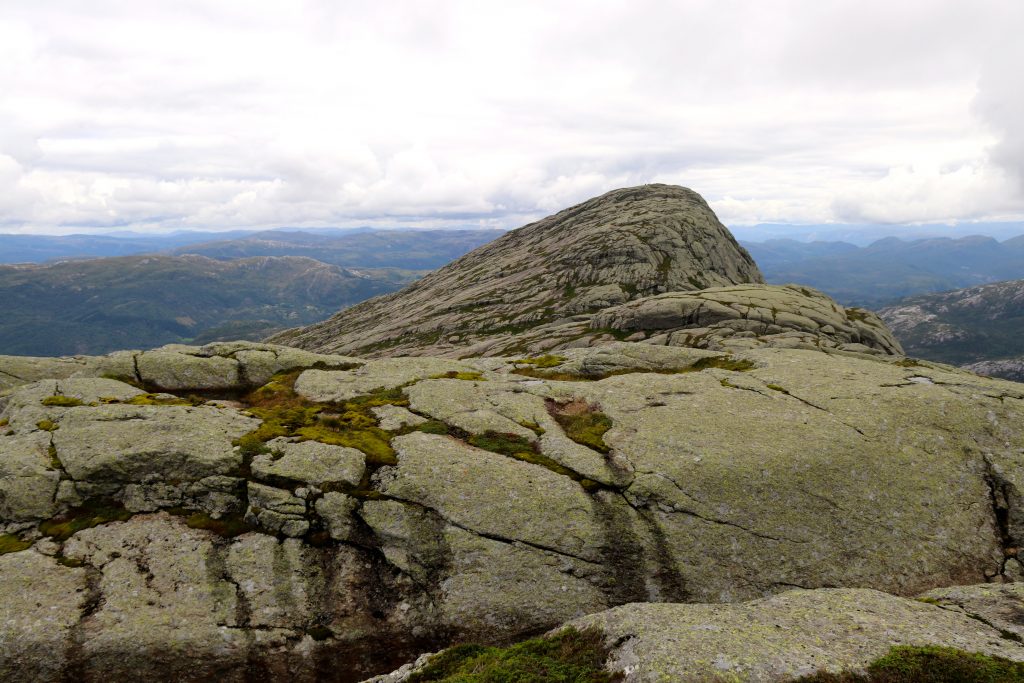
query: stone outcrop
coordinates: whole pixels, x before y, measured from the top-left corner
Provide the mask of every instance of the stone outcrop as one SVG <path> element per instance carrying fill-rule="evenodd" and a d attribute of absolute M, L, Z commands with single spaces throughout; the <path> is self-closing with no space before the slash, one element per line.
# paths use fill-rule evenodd
<path fill-rule="evenodd" d="M 463 355 L 480 355 L 480 349 L 470 348 L 481 342 L 508 348 L 520 332 L 652 294 L 733 284 L 764 282 L 757 267 L 698 194 L 686 188 L 664 185 L 647 185 L 616 190 L 508 233 L 392 295 L 378 297 L 342 311 L 325 322 L 277 335 L 269 340 L 320 352 L 372 355 L 437 354 L 451 348 L 463 348 Z"/>
<path fill-rule="evenodd" d="M 940 587 L 1023 576 L 1015 551 L 1024 540 L 1024 392 L 1015 383 L 986 379 L 940 365 L 866 354 L 763 347 L 728 351 L 615 342 L 538 357 L 465 359 L 306 357 L 272 363 L 291 351 L 266 345 L 233 344 L 229 355 L 184 347 L 154 353 L 149 378 L 187 377 L 178 364 L 211 357 L 232 359 L 238 368 L 171 394 L 83 373 L 103 373 L 122 356 L 76 360 L 79 376 L 24 384 L 8 394 L 0 421 L 0 592 L 0 673 L 7 678 L 122 678 L 172 675 L 177 680 L 242 680 L 258 671 L 293 680 L 359 680 L 457 640 L 514 638 L 632 601 L 734 603 L 801 587 L 866 586 L 905 596 Z M 268 386 L 249 395 L 223 377 L 265 377 Z M 55 607 L 46 619 L 24 606 L 25 598 Z M 287 385 L 295 387 L 266 405 L 252 402 Z M 966 612 L 983 609 L 951 596 Z"/>

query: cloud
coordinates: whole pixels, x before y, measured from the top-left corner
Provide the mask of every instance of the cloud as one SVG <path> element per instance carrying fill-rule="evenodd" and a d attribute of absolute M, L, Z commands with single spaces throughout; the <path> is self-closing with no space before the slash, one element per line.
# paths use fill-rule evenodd
<path fill-rule="evenodd" d="M 757 3 L 730 0 L 482 3 L 457 0 L 373 3 L 157 0 L 129 9 L 117 0 L 56 1 L 6 6 L 0 26 L 0 225 L 32 232 L 108 226 L 160 229 L 379 224 L 513 226 L 618 186 L 654 181 L 683 183 L 704 194 L 727 222 L 870 220 L 898 222 L 1020 217 L 1024 187 L 1024 100 L 1013 69 L 1024 61 L 1012 30 L 1024 18 L 1014 1 L 882 0 Z"/>

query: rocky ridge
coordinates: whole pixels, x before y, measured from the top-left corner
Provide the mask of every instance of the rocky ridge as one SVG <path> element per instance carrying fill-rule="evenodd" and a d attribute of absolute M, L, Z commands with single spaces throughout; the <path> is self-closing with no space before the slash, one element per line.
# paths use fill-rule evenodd
<path fill-rule="evenodd" d="M 628 602 L 737 602 L 801 587 L 868 586 L 905 596 L 936 587 L 1024 576 L 1014 551 L 1024 539 L 1019 510 L 1024 444 L 1024 394 L 1016 384 L 981 378 L 943 366 L 864 354 L 837 355 L 804 349 L 755 348 L 732 353 L 619 342 L 539 357 L 455 359 L 321 356 L 283 347 L 240 343 L 53 361 L 65 377 L 18 384 L 3 398 L 0 481 L 0 568 L 6 580 L 0 605 L 0 673 L 49 680 L 172 675 L 178 680 L 243 680 L 252 675 L 308 680 L 359 680 L 455 640 L 513 638 Z M 53 606 L 44 619 L 24 601 Z"/>

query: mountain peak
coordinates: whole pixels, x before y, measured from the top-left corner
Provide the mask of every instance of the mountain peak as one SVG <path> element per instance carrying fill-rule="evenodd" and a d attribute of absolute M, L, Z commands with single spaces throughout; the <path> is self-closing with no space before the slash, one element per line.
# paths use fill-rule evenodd
<path fill-rule="evenodd" d="M 309 349 L 370 353 L 386 350 L 388 354 L 412 352 L 434 343 L 443 335 L 461 346 L 472 340 L 511 334 L 659 293 L 764 281 L 748 252 L 740 246 L 699 194 L 685 187 L 653 184 L 614 190 L 503 235 L 393 295 L 373 299 L 343 311 L 323 323 L 286 332 L 274 340 Z"/>

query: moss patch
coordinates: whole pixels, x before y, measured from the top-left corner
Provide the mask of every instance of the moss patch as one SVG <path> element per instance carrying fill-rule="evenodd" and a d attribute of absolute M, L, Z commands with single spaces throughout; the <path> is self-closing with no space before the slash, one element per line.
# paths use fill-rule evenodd
<path fill-rule="evenodd" d="M 9 419 L 7 418 L 2 418 L 4 419 L 0 419 L 0 427 L 4 427 L 9 425 Z"/>
<path fill-rule="evenodd" d="M 547 354 L 536 357 L 531 357 L 513 360 L 517 364 L 522 364 L 531 365 L 535 368 L 550 368 L 559 365 L 567 360 L 565 357 L 551 354 Z"/>
<path fill-rule="evenodd" d="M 452 379 L 470 381 L 483 381 L 482 373 L 473 371 L 474 372 L 463 371 L 465 372 L 453 371 L 450 371 L 432 376 L 428 379 Z"/>
<path fill-rule="evenodd" d="M 216 519 L 203 512 L 193 512 L 175 509 L 170 512 L 174 514 L 180 514 L 186 516 L 185 523 L 189 528 L 206 530 L 226 538 L 231 538 L 254 530 L 254 527 L 245 522 L 241 514 L 229 515 Z"/>
<path fill-rule="evenodd" d="M 2 534 L 0 537 L 0 555 L 22 551 L 27 549 L 32 546 L 32 542 L 24 540 L 13 534 Z"/>
<path fill-rule="evenodd" d="M 457 645 L 431 657 L 426 666 L 408 679 L 409 683 L 421 683 L 431 681 L 455 683 L 609 683 L 622 680 L 621 675 L 607 673 L 603 667 L 608 655 L 602 632 L 591 629 L 583 631 L 568 628 L 552 637 L 527 640 L 505 648 L 490 647 L 472 644 Z"/>
<path fill-rule="evenodd" d="M 924 365 L 917 360 L 912 358 L 906 357 L 908 358 L 903 358 L 894 362 L 894 365 L 901 367 L 924 367 Z"/>
<path fill-rule="evenodd" d="M 602 487 L 599 483 L 585 478 L 577 472 L 566 467 L 549 457 L 542 454 L 538 445 L 523 437 L 516 434 L 488 431 L 483 433 L 465 436 L 465 441 L 475 447 L 543 467 L 555 473 L 569 478 L 577 482 L 587 491 L 592 491 Z"/>
<path fill-rule="evenodd" d="M 698 372 L 707 369 L 713 368 L 741 372 L 749 371 L 755 368 L 755 364 L 751 361 L 746 359 L 737 359 L 727 356 L 715 356 L 713 357 L 705 357 L 700 359 L 687 369 L 682 370 L 682 372 Z"/>
<path fill-rule="evenodd" d="M 72 407 L 84 405 L 83 401 L 77 398 L 63 395 L 53 395 L 42 400 L 42 405 L 46 406 L 67 407 Z"/>
<path fill-rule="evenodd" d="M 846 673 L 835 674 L 822 672 L 797 679 L 798 683 L 1018 683 L 1024 680 L 1024 664 L 1000 658 L 943 647 L 918 647 L 900 646 L 893 648 L 883 657 L 870 664 L 864 674 Z"/>
<path fill-rule="evenodd" d="M 39 532 L 60 541 L 66 540 L 79 531 L 110 522 L 128 520 L 133 514 L 115 502 L 100 500 L 88 500 L 83 506 L 71 509 L 62 515 L 40 523 Z"/>
<path fill-rule="evenodd" d="M 547 404 L 548 410 L 551 415 L 558 423 L 569 438 L 578 443 L 604 454 L 610 453 L 610 447 L 603 441 L 603 435 L 613 426 L 610 418 L 599 410 L 598 406 L 581 399 L 576 399 L 562 403 L 549 400 Z"/>
<path fill-rule="evenodd" d="M 36 427 L 41 430 L 52 432 L 58 429 L 59 425 L 52 421 L 48 419 L 44 419 L 36 423 Z"/>
<path fill-rule="evenodd" d="M 171 406 L 193 406 L 200 405 L 205 402 L 201 397 L 195 396 L 190 396 L 185 398 L 166 395 L 161 395 L 149 393 L 134 396 L 123 403 L 131 405 L 148 405 Z"/>
<path fill-rule="evenodd" d="M 868 315 L 866 311 L 862 309 L 853 307 L 854 308 L 846 308 L 845 313 L 848 321 L 865 321 L 868 319 Z"/>
<path fill-rule="evenodd" d="M 241 398 L 249 412 L 263 421 L 260 427 L 239 439 L 236 443 L 247 457 L 267 451 L 263 443 L 277 437 L 297 437 L 301 440 L 313 440 L 329 444 L 355 448 L 365 454 L 369 465 L 390 465 L 398 462 L 390 443 L 392 434 L 378 427 L 372 408 L 385 405 L 408 406 L 408 400 L 401 388 L 379 389 L 366 395 L 336 403 L 321 403 L 309 401 L 295 392 L 294 385 L 302 369 L 277 374 L 267 384 Z"/>

